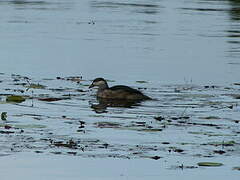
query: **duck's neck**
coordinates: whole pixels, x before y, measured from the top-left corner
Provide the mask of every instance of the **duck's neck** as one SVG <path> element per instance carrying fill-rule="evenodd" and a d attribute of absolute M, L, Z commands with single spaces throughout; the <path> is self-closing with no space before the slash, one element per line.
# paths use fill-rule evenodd
<path fill-rule="evenodd" d="M 98 87 L 98 92 L 100 92 L 104 91 L 104 90 L 109 88 L 107 83 L 103 84 L 102 85 Z"/>

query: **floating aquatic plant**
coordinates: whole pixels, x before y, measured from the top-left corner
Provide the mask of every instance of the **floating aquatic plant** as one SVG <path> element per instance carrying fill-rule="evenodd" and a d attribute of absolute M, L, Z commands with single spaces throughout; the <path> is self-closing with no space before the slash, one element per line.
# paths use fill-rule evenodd
<path fill-rule="evenodd" d="M 25 98 L 23 96 L 13 95 L 9 95 L 11 96 L 7 96 L 6 101 L 9 102 L 21 103 L 21 102 L 25 101 Z"/>
<path fill-rule="evenodd" d="M 198 164 L 198 166 L 214 167 L 218 167 L 224 165 L 222 163 L 214 162 L 200 162 L 196 164 Z"/>

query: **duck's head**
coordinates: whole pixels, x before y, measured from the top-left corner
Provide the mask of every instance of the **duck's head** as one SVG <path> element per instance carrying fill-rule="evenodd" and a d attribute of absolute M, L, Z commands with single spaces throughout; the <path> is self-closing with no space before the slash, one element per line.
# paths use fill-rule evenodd
<path fill-rule="evenodd" d="M 96 87 L 94 86 L 102 88 L 107 88 L 108 86 L 106 80 L 102 78 L 97 78 L 95 79 L 94 79 L 92 83 L 89 87 L 89 88 Z"/>

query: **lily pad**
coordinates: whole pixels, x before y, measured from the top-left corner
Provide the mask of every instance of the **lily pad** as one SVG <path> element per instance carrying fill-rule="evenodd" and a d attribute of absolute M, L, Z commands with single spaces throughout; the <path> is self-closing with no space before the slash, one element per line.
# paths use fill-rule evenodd
<path fill-rule="evenodd" d="M 236 170 L 240 171 L 240 167 L 233 167 L 233 170 Z"/>
<path fill-rule="evenodd" d="M 158 156 L 152 156 L 148 158 L 150 158 L 156 160 L 160 159 L 162 157 Z"/>
<path fill-rule="evenodd" d="M 222 163 L 212 162 L 199 162 L 198 165 L 199 166 L 213 167 L 218 167 L 224 165 Z"/>
<path fill-rule="evenodd" d="M 37 100 L 51 102 L 53 101 L 57 101 L 69 99 L 71 98 L 40 98 Z"/>
<path fill-rule="evenodd" d="M 147 129 L 149 128 L 145 128 L 143 129 L 138 129 L 138 131 L 151 132 L 157 132 L 162 131 L 162 129 L 156 128 L 151 128 Z"/>
<path fill-rule="evenodd" d="M 25 125 L 16 125 L 13 127 L 18 128 L 23 129 L 21 128 L 26 129 L 30 129 L 34 128 L 41 129 L 48 127 L 44 125 L 34 124 L 27 124 Z"/>
<path fill-rule="evenodd" d="M 110 122 L 96 122 L 98 123 L 93 123 L 99 128 L 117 128 L 121 127 L 121 124 L 120 123 Z"/>
<path fill-rule="evenodd" d="M 208 116 L 206 117 L 201 117 L 201 119 L 212 120 L 216 120 L 221 118 L 217 116 Z"/>
<path fill-rule="evenodd" d="M 7 96 L 6 101 L 9 102 L 13 102 L 20 103 L 26 100 L 25 99 L 23 96 L 11 95 L 9 96 Z"/>
<path fill-rule="evenodd" d="M 82 76 L 78 77 L 80 76 L 73 76 L 69 77 L 64 78 L 69 81 L 77 82 L 81 82 L 82 80 Z"/>
<path fill-rule="evenodd" d="M 213 136 L 217 136 L 215 137 L 220 136 L 218 137 L 223 136 L 229 137 L 233 136 L 237 136 L 234 134 L 217 134 L 213 132 L 204 132 L 200 131 L 200 132 L 189 131 L 188 133 L 190 134 L 201 135 L 205 135 L 210 137 Z"/>
<path fill-rule="evenodd" d="M 147 81 L 139 80 L 140 81 L 135 81 L 138 83 L 149 83 Z"/>
<path fill-rule="evenodd" d="M 45 89 L 46 87 L 46 86 L 39 84 L 31 84 L 25 87 L 29 88 L 27 89 L 32 89 L 30 88 L 35 89 Z"/>
<path fill-rule="evenodd" d="M 234 141 L 223 141 L 219 142 L 211 142 L 204 144 L 200 144 L 203 145 L 207 145 L 220 146 L 233 146 L 237 143 Z"/>
<path fill-rule="evenodd" d="M 0 130 L 0 134 L 12 134 L 16 132 L 13 131 L 8 131 Z"/>

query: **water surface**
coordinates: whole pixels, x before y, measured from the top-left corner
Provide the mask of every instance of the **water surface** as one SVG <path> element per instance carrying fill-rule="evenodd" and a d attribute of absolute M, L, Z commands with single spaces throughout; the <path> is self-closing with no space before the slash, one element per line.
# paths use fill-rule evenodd
<path fill-rule="evenodd" d="M 199 173 L 207 178 L 218 175 L 224 180 L 227 176 L 234 180 L 239 178 L 239 136 L 239 76 L 240 68 L 239 64 L 240 48 L 239 13 L 240 3 L 235 0 L 89 0 L 14 0 L 0 0 L 0 7 L 0 55 L 1 61 L 0 88 L 1 112 L 7 112 L 7 118 L 2 118 L 0 125 L 0 155 L 7 163 L 2 165 L 1 170 L 5 179 L 15 179 L 29 173 L 29 177 L 58 179 L 62 178 L 73 179 L 81 177 L 87 179 L 158 179 L 162 177 L 191 179 L 198 177 Z M 111 85 L 126 84 L 142 91 L 155 100 L 128 105 L 127 107 L 118 106 L 114 103 L 109 106 L 104 106 L 96 99 L 94 90 L 89 90 L 88 86 L 95 77 L 105 77 Z M 20 103 L 7 102 L 6 99 L 12 95 L 19 95 L 27 99 Z M 200 167 L 197 163 L 206 161 L 222 163 L 221 167 Z M 60 176 L 58 169 L 67 169 L 69 170 Z M 111 171 L 107 175 L 104 163 Z M 52 168 L 53 172 L 47 171 Z"/>
<path fill-rule="evenodd" d="M 14 1 L 0 1 L 0 6 L 2 14 L 1 23 L 1 72 L 17 73 L 39 77 L 62 75 L 82 75 L 88 78 L 93 78 L 101 76 L 125 82 L 133 80 L 148 80 L 165 84 L 191 82 L 198 83 L 228 84 L 238 81 L 239 73 L 239 5 L 238 1 L 220 0 L 222 1 L 190 0 L 171 1 L 159 0 L 133 0 L 129 1 L 123 0 L 118 1 L 112 0 L 84 0 L 80 2 L 75 0 L 60 0 L 24 1 L 20 0 Z"/>

